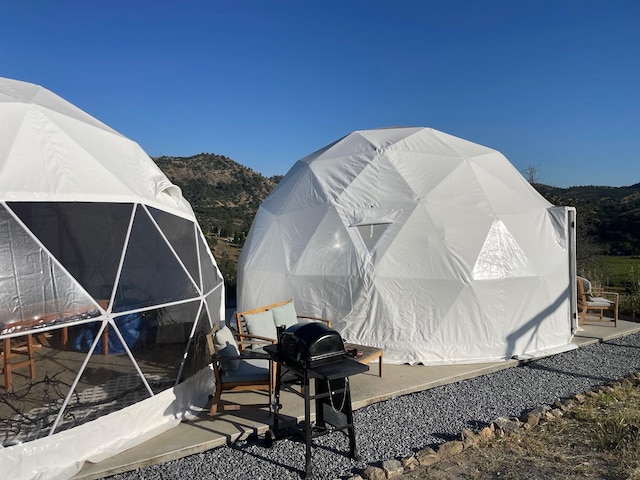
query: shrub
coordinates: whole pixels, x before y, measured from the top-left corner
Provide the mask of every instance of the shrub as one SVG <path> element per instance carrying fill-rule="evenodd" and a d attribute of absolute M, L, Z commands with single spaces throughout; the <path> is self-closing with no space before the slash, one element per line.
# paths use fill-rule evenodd
<path fill-rule="evenodd" d="M 621 293 L 619 301 L 619 315 L 629 316 L 635 318 L 640 316 L 640 293 L 636 292 L 637 293 Z"/>

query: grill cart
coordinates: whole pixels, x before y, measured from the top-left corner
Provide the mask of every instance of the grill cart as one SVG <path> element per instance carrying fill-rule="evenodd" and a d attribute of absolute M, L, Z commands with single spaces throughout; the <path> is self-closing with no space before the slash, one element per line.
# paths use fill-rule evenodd
<path fill-rule="evenodd" d="M 369 370 L 368 366 L 348 357 L 343 341 L 338 332 L 319 323 L 295 324 L 285 330 L 280 328 L 278 334 L 278 344 L 265 347 L 266 351 L 276 363 L 276 377 L 273 427 L 265 436 L 266 445 L 270 446 L 283 435 L 280 426 L 280 391 L 291 392 L 304 400 L 305 419 L 303 424 L 291 426 L 295 434 L 303 438 L 306 446 L 305 467 L 305 478 L 312 478 L 311 450 L 313 438 L 339 431 L 348 434 L 351 458 L 357 458 L 356 443 L 349 383 L 349 377 Z M 315 424 L 311 424 L 311 406 L 314 400 L 316 417 Z"/>

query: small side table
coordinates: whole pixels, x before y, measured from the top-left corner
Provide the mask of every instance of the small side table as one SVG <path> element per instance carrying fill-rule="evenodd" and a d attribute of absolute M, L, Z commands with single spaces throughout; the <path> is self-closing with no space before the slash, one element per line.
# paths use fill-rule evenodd
<path fill-rule="evenodd" d="M 352 343 L 345 343 L 345 348 L 348 350 L 355 349 L 359 352 L 363 352 L 361 356 L 354 357 L 354 359 L 363 364 L 367 364 L 373 361 L 377 358 L 379 365 L 379 377 L 383 377 L 383 350 L 378 348 L 363 345 Z"/>

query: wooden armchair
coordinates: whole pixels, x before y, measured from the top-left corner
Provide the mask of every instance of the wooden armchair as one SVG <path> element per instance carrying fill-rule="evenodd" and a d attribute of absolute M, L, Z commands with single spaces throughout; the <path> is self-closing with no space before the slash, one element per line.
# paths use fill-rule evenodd
<path fill-rule="evenodd" d="M 331 329 L 331 321 L 326 319 L 305 315 L 298 315 L 295 310 L 293 300 L 290 299 L 273 304 L 264 306 L 241 312 L 237 312 L 235 316 L 236 320 L 236 326 L 238 333 L 240 339 L 251 338 L 273 343 L 277 342 L 277 327 L 283 325 L 288 328 L 293 325 L 301 322 L 316 321 L 325 323 Z M 239 350 L 242 352 L 242 345 Z"/>
<path fill-rule="evenodd" d="M 579 326 L 584 323 L 588 312 L 595 312 L 598 316 L 598 321 L 614 322 L 614 327 L 617 327 L 618 316 L 619 294 L 616 292 L 610 292 L 600 289 L 592 288 L 590 281 L 582 277 L 577 277 L 577 302 L 579 317 Z M 604 317 L 604 312 L 611 312 L 612 318 Z"/>
<path fill-rule="evenodd" d="M 7 390 L 13 387 L 13 370 L 23 367 L 29 367 L 30 371 L 30 378 L 35 380 L 36 376 L 33 338 L 32 334 L 27 334 L 23 336 L 15 338 L 6 338 L 0 341 L 0 373 L 4 373 L 4 386 Z"/>
<path fill-rule="evenodd" d="M 248 408 L 255 408 L 270 407 L 274 384 L 274 372 L 272 362 L 265 353 L 254 352 L 249 350 L 241 355 L 239 348 L 239 344 L 234 333 L 227 327 L 220 328 L 215 326 L 207 336 L 207 342 L 211 358 L 215 379 L 215 389 L 209 415 L 214 416 L 219 410 L 238 410 Z M 234 392 L 243 391 L 258 391 L 267 392 L 268 398 L 268 403 L 240 404 L 230 404 L 220 405 L 221 396 L 224 391 Z M 244 343 L 253 343 L 249 335 L 245 335 Z"/>

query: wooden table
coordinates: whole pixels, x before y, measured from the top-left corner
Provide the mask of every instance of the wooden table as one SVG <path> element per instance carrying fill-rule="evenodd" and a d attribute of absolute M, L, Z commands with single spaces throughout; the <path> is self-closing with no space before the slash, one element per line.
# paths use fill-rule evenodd
<path fill-rule="evenodd" d="M 68 334 L 69 327 L 64 324 L 65 320 L 73 319 L 73 317 L 84 314 L 96 310 L 93 305 L 85 305 L 78 309 L 64 312 L 53 312 L 37 316 L 29 319 L 7 323 L 4 332 L 2 329 L 3 324 L 0 324 L 0 333 L 13 333 L 17 331 L 23 331 L 22 335 L 32 334 L 37 336 L 41 343 L 46 343 L 45 339 L 40 340 L 43 335 L 38 331 L 40 327 L 44 327 L 55 322 L 60 323 L 61 335 L 61 350 L 67 350 L 69 341 Z M 109 326 L 107 325 L 104 330 L 102 336 L 103 354 L 108 356 L 108 334 Z M 100 299 L 96 302 L 106 311 L 110 300 L 104 299 Z M 46 311 L 44 305 L 41 310 Z M 96 318 L 100 315 L 96 315 Z"/>
<path fill-rule="evenodd" d="M 345 343 L 345 347 L 348 351 L 356 348 L 358 352 L 362 352 L 361 356 L 354 357 L 359 363 L 367 364 L 377 359 L 379 364 L 379 377 L 383 377 L 383 350 L 378 348 L 363 345 L 352 343 Z"/>

